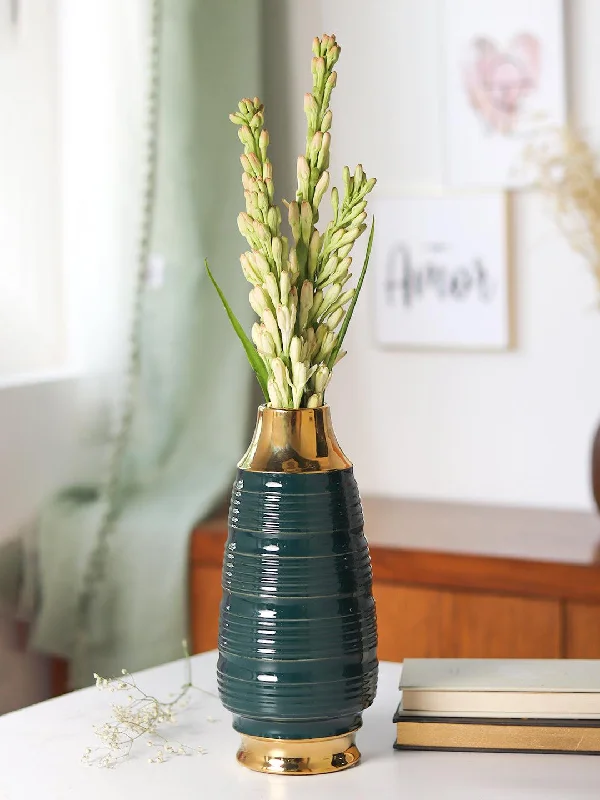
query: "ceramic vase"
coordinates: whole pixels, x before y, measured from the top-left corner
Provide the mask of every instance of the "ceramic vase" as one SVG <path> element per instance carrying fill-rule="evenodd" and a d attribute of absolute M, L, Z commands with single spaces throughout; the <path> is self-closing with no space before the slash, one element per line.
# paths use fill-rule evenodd
<path fill-rule="evenodd" d="M 256 771 L 296 775 L 334 772 L 356 765 L 361 757 L 354 738 L 362 723 L 362 713 L 374 700 L 377 680 L 377 637 L 370 556 L 363 530 L 363 514 L 351 462 L 343 455 L 332 428 L 329 408 L 282 410 L 260 407 L 252 444 L 238 466 L 232 493 L 222 578 L 223 591 L 219 627 L 218 689 L 223 703 L 233 714 L 233 727 L 242 735 L 237 761 Z"/>

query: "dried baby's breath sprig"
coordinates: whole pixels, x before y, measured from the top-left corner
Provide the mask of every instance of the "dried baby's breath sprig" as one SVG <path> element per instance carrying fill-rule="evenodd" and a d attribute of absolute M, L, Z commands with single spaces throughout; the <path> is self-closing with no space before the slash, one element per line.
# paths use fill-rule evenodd
<path fill-rule="evenodd" d="M 332 117 L 329 102 L 338 78 L 334 68 L 342 51 L 334 36 L 324 36 L 313 40 L 312 91 L 303 98 L 307 127 L 305 152 L 296 159 L 297 189 L 294 201 L 285 202 L 292 240 L 281 233 L 281 213 L 274 203 L 273 171 L 268 155 L 269 136 L 264 127 L 264 108 L 258 97 L 241 100 L 235 113 L 230 115 L 245 150 L 240 157 L 246 209 L 238 218 L 238 228 L 251 247 L 240 258 L 243 275 L 252 286 L 248 300 L 261 321 L 254 324 L 250 339 L 239 324 L 207 266 L 208 273 L 223 303 L 270 405 L 279 409 L 322 406 L 333 367 L 344 355 L 341 346 L 367 269 L 374 229 L 372 224 L 366 258 L 356 288 L 348 288 L 354 243 L 366 229 L 366 198 L 375 185 L 375 179 L 368 179 L 361 164 L 351 173 L 347 166 L 343 172 L 344 196 L 340 203 L 337 187 L 330 190 L 334 217 L 322 234 L 317 228 L 320 204 L 328 189 Z"/>
<path fill-rule="evenodd" d="M 583 256 L 590 265 L 600 294 L 600 177 L 597 158 L 588 143 L 571 128 L 566 128 L 554 132 L 552 136 L 546 137 L 528 148 L 527 158 L 537 166 L 539 186 L 552 199 L 559 226 L 572 248 Z"/>
<path fill-rule="evenodd" d="M 127 692 L 126 703 L 111 705 L 113 719 L 101 725 L 92 726 L 95 733 L 103 745 L 96 748 L 86 747 L 82 757 L 83 763 L 105 767 L 113 767 L 128 758 L 136 742 L 143 739 L 148 747 L 153 748 L 153 755 L 147 760 L 153 764 L 159 764 L 174 756 L 204 754 L 208 751 L 201 747 L 192 747 L 164 736 L 159 730 L 160 725 L 177 723 L 176 713 L 188 706 L 192 691 L 215 696 L 192 684 L 191 661 L 185 645 L 186 680 L 179 692 L 170 701 L 161 701 L 143 691 L 138 685 L 133 675 L 124 668 L 120 677 L 106 678 L 94 674 L 97 688 L 109 692 Z M 215 722 L 214 717 L 207 717 L 207 721 Z"/>

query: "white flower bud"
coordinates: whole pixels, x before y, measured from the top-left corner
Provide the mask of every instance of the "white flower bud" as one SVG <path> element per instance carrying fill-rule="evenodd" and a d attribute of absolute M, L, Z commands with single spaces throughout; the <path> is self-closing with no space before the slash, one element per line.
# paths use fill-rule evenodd
<path fill-rule="evenodd" d="M 250 152 L 247 156 L 247 159 L 250 165 L 252 171 L 256 177 L 262 177 L 262 166 L 260 161 L 254 152 Z"/>
<path fill-rule="evenodd" d="M 245 237 L 248 235 L 249 230 L 252 231 L 252 221 L 248 214 L 241 211 L 237 218 L 238 227 L 241 234 Z"/>
<path fill-rule="evenodd" d="M 280 212 L 278 208 L 274 207 L 269 207 L 267 214 L 267 222 L 271 233 L 277 236 L 279 234 L 280 216 Z M 269 245 L 271 242 L 271 237 L 269 237 Z"/>
<path fill-rule="evenodd" d="M 348 199 L 352 195 L 352 179 L 350 175 L 350 171 L 348 167 L 344 165 L 343 170 L 343 181 L 345 190 L 345 194 Z"/>
<path fill-rule="evenodd" d="M 330 175 L 328 171 L 324 171 L 316 184 L 313 196 L 312 206 L 314 211 L 317 210 L 324 195 L 329 185 Z"/>
<path fill-rule="evenodd" d="M 242 144 L 247 148 L 247 152 L 254 151 L 255 147 L 255 143 L 254 138 L 250 129 L 247 125 L 242 125 L 238 130 L 238 136 Z"/>
<path fill-rule="evenodd" d="M 248 282 L 256 286 L 260 284 L 261 282 L 248 258 L 249 253 L 244 253 L 240 255 L 240 261 L 242 269 L 244 276 Z"/>
<path fill-rule="evenodd" d="M 327 359 L 334 347 L 336 339 L 336 334 L 325 326 L 327 331 L 324 337 L 320 347 L 314 359 L 319 362 Z"/>
<path fill-rule="evenodd" d="M 288 353 L 290 344 L 294 329 L 296 314 L 296 309 L 294 305 L 289 308 L 278 304 L 276 312 L 278 325 L 281 332 L 282 346 L 283 353 Z"/>
<path fill-rule="evenodd" d="M 296 201 L 292 201 L 289 205 L 288 214 L 288 219 L 292 232 L 293 237 L 295 242 L 298 242 L 301 236 L 300 213 L 299 205 Z"/>
<path fill-rule="evenodd" d="M 288 372 L 286 366 L 280 358 L 276 358 L 271 361 L 271 366 L 278 393 L 282 401 L 282 407 L 286 408 L 290 405 L 289 396 L 290 382 Z"/>
<path fill-rule="evenodd" d="M 299 275 L 299 264 L 298 264 L 296 248 L 292 247 L 289 253 L 289 269 L 291 276 L 291 280 L 294 285 Z"/>
<path fill-rule="evenodd" d="M 257 207 L 260 211 L 262 219 L 266 219 L 269 211 L 269 207 L 268 196 L 262 193 L 260 193 L 255 195 L 256 199 L 255 202 Z"/>
<path fill-rule="evenodd" d="M 319 170 L 326 169 L 329 164 L 329 154 L 331 138 L 331 134 L 329 132 L 325 132 L 323 135 L 322 141 L 317 161 L 317 167 Z"/>
<path fill-rule="evenodd" d="M 354 184 L 355 190 L 361 188 L 364 177 L 363 169 L 361 164 L 357 164 L 354 175 Z"/>
<path fill-rule="evenodd" d="M 367 217 L 367 212 L 363 211 L 354 218 L 350 223 L 350 229 L 356 228 L 363 224 Z"/>
<path fill-rule="evenodd" d="M 302 396 L 308 377 L 308 373 L 306 365 L 304 362 L 293 362 L 292 367 L 292 399 L 294 407 L 299 407 Z"/>
<path fill-rule="evenodd" d="M 314 353 L 316 345 L 316 340 L 314 328 L 310 327 L 311 328 L 307 328 L 305 336 L 306 340 L 305 343 L 305 347 L 304 360 L 311 360 Z"/>
<path fill-rule="evenodd" d="M 318 394 L 323 394 L 329 382 L 331 375 L 330 370 L 323 364 L 318 367 L 315 373 L 314 378 L 314 383 L 315 389 Z"/>
<path fill-rule="evenodd" d="M 350 289 L 339 296 L 335 303 L 334 303 L 329 307 L 328 311 L 330 314 L 334 312 L 339 308 L 343 307 L 349 300 L 351 300 L 355 293 L 355 289 Z"/>
<path fill-rule="evenodd" d="M 270 298 L 274 308 L 280 303 L 279 290 L 276 278 L 270 271 L 265 279 L 264 284 L 264 288 Z"/>
<path fill-rule="evenodd" d="M 332 331 L 335 330 L 343 318 L 344 316 L 344 309 L 340 307 L 331 314 L 328 318 L 326 322 L 327 325 Z"/>
<path fill-rule="evenodd" d="M 283 247 L 281 238 L 277 237 L 273 237 L 271 244 L 271 249 L 273 256 L 274 261 L 278 272 L 281 272 L 282 266 Z"/>
<path fill-rule="evenodd" d="M 260 134 L 259 139 L 259 147 L 261 152 L 262 160 L 265 161 L 266 157 L 267 148 L 269 143 L 269 135 L 267 130 L 263 129 Z"/>
<path fill-rule="evenodd" d="M 323 140 L 323 134 L 321 131 L 317 131 L 313 136 L 310 143 L 309 147 L 309 151 L 310 163 L 313 167 L 316 165 L 319 154 Z"/>
<path fill-rule="evenodd" d="M 302 351 L 303 347 L 300 339 L 298 336 L 294 336 L 291 341 L 289 353 L 292 364 L 292 370 L 294 367 L 294 363 L 302 361 Z"/>
<path fill-rule="evenodd" d="M 325 295 L 321 306 L 319 310 L 319 314 L 320 316 L 326 313 L 326 312 L 336 301 L 339 297 L 341 293 L 341 286 L 338 284 L 332 284 L 328 289 Z"/>
<path fill-rule="evenodd" d="M 322 405 L 322 401 L 317 394 L 312 394 L 309 398 L 307 402 L 307 408 L 316 408 Z"/>
<path fill-rule="evenodd" d="M 351 251 L 353 246 L 353 242 L 349 244 L 339 248 L 337 252 L 339 258 L 346 258 Z"/>
<path fill-rule="evenodd" d="M 308 276 L 310 280 L 313 280 L 316 270 L 319 252 L 321 244 L 321 238 L 318 231 L 315 228 L 310 241 L 308 257 Z"/>
<path fill-rule="evenodd" d="M 262 317 L 263 313 L 270 305 L 269 300 L 263 289 L 256 285 L 249 294 L 249 299 L 251 307 L 259 317 Z"/>
<path fill-rule="evenodd" d="M 346 280 L 347 274 L 348 269 L 352 262 L 351 257 L 347 256 L 346 258 L 342 259 L 336 267 L 335 270 L 331 276 L 331 283 L 339 283 L 340 285 Z"/>
<path fill-rule="evenodd" d="M 267 331 L 271 336 L 273 340 L 276 352 L 281 354 L 281 342 L 280 331 L 274 314 L 270 308 L 267 308 L 263 314 L 263 322 Z"/>
<path fill-rule="evenodd" d="M 273 339 L 271 335 L 264 327 L 262 324 L 261 329 L 261 339 L 260 352 L 264 355 L 271 358 L 276 356 L 276 350 L 275 345 Z"/>
<path fill-rule="evenodd" d="M 271 178 L 267 177 L 265 180 L 265 184 L 270 202 L 273 202 L 274 194 L 274 184 Z"/>
<path fill-rule="evenodd" d="M 297 172 L 298 188 L 304 198 L 308 197 L 308 191 L 310 176 L 310 168 L 305 156 L 302 155 L 298 157 L 297 164 Z"/>
<path fill-rule="evenodd" d="M 301 391 L 303 390 L 308 378 L 308 372 L 306 364 L 303 362 L 293 362 L 292 367 L 292 377 L 294 386 Z"/>
<path fill-rule="evenodd" d="M 332 122 L 332 113 L 329 109 L 325 114 L 322 121 L 321 126 L 321 131 L 325 132 L 330 130 Z"/>
<path fill-rule="evenodd" d="M 353 243 L 363 232 L 367 228 L 364 224 L 357 227 L 353 227 L 346 231 L 341 239 L 338 244 L 338 247 L 341 248 L 348 244 Z"/>
<path fill-rule="evenodd" d="M 242 165 L 244 172 L 250 176 L 253 176 L 253 172 L 252 167 L 248 158 L 248 155 L 242 154 L 240 157 L 240 161 Z"/>
<path fill-rule="evenodd" d="M 257 251 L 253 251 L 248 257 L 252 265 L 257 276 L 264 281 L 267 275 L 270 274 L 270 269 L 268 261 L 263 254 Z"/>
<path fill-rule="evenodd" d="M 277 384 L 273 378 L 269 378 L 267 385 L 268 394 L 271 406 L 274 408 L 284 408 L 283 401 L 278 390 Z"/>
<path fill-rule="evenodd" d="M 255 236 L 257 240 L 263 244 L 270 245 L 271 239 L 271 235 L 269 229 L 263 223 L 258 220 L 252 220 L 252 228 Z"/>
<path fill-rule="evenodd" d="M 321 286 L 326 284 L 331 275 L 337 270 L 338 264 L 338 257 L 334 252 L 329 258 L 325 265 L 321 269 L 318 276 L 318 282 Z"/>
<path fill-rule="evenodd" d="M 314 68 L 314 72 L 318 83 L 321 84 L 325 74 L 326 66 L 325 59 L 321 57 L 316 57 L 318 58 L 313 59 Z"/>
<path fill-rule="evenodd" d="M 283 270 L 280 277 L 279 284 L 279 292 L 282 305 L 287 305 L 288 301 L 288 297 L 291 289 L 291 281 L 289 272 L 287 270 Z"/>
<path fill-rule="evenodd" d="M 350 215 L 345 218 L 349 221 L 351 221 L 354 219 L 360 214 L 366 210 L 367 202 L 363 200 L 355 205 L 352 209 Z"/>
<path fill-rule="evenodd" d="M 300 330 L 303 331 L 306 327 L 313 304 L 314 290 L 312 282 L 308 280 L 305 280 L 302 285 L 300 295 L 300 301 L 299 322 Z"/>
<path fill-rule="evenodd" d="M 300 211 L 301 237 L 304 243 L 308 246 L 310 241 L 313 222 L 313 214 L 312 209 L 308 201 L 302 201 Z"/>
<path fill-rule="evenodd" d="M 334 218 L 336 220 L 339 206 L 339 195 L 337 187 L 333 187 L 331 193 L 331 201 L 334 214 Z"/>
<path fill-rule="evenodd" d="M 323 301 L 323 292 L 319 288 L 314 294 L 313 299 L 313 303 L 310 312 L 309 319 L 314 321 L 319 314 Z"/>

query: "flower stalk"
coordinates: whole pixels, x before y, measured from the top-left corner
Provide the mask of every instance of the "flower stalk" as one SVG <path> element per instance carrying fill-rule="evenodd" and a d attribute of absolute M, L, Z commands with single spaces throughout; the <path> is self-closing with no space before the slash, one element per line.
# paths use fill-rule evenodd
<path fill-rule="evenodd" d="M 334 35 L 313 39 L 311 64 L 312 90 L 303 97 L 307 126 L 305 153 L 298 157 L 296 166 L 297 186 L 295 200 L 285 202 L 291 239 L 281 233 L 282 213 L 274 201 L 273 169 L 268 155 L 269 135 L 264 126 L 264 107 L 258 98 L 244 98 L 229 119 L 238 126 L 238 135 L 245 152 L 240 156 L 246 210 L 238 215 L 238 228 L 250 247 L 240 258 L 243 275 L 252 286 L 248 301 L 259 319 L 252 327 L 252 340 L 259 358 L 258 364 L 249 351 L 253 344 L 234 324 L 269 403 L 276 408 L 314 408 L 322 405 L 334 364 L 344 355 L 341 346 L 367 266 L 372 242 L 373 226 L 365 261 L 357 288 L 348 288 L 354 243 L 367 228 L 366 197 L 375 186 L 375 178 L 368 179 L 361 164 L 351 174 L 348 166 L 343 169 L 344 192 L 341 201 L 336 186 L 331 189 L 332 220 L 323 232 L 317 229 L 320 205 L 329 189 L 332 115 L 329 105 L 332 92 L 337 82 L 336 66 L 341 50 Z M 234 315 L 221 295 L 230 318 Z"/>

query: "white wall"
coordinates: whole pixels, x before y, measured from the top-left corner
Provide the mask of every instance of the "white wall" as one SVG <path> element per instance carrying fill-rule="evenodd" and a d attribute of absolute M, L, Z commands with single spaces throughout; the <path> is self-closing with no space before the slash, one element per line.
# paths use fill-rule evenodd
<path fill-rule="evenodd" d="M 588 462 L 590 441 L 600 416 L 600 314 L 595 307 L 597 291 L 581 260 L 574 256 L 560 236 L 540 195 L 530 191 L 515 195 L 513 212 L 518 346 L 515 352 L 498 354 L 383 352 L 375 347 L 372 335 L 372 300 L 367 279 L 347 340 L 349 354 L 337 368 L 328 394 L 339 439 L 354 462 L 362 493 L 469 500 L 493 503 L 591 509 Z M 267 113 L 273 142 L 279 135 L 280 120 L 273 111 L 280 103 L 292 110 L 293 146 L 285 153 L 277 151 L 275 186 L 289 187 L 290 176 L 281 181 L 283 155 L 286 169 L 293 173 L 296 155 L 303 149 L 302 93 L 310 88 L 310 39 L 316 31 L 334 32 L 343 46 L 333 103 L 332 176 L 340 184 L 341 165 L 362 162 L 368 174 L 378 177 L 377 191 L 382 197 L 409 188 L 440 186 L 442 179 L 440 84 L 438 67 L 440 6 L 438 0 L 382 0 L 366 4 L 361 0 L 324 0 L 285 4 L 285 14 L 269 1 L 271 24 L 284 25 L 281 37 L 293 63 L 288 75 L 279 71 L 270 78 Z M 569 0 L 567 4 L 567 43 L 572 105 L 577 120 L 600 144 L 600 53 L 596 41 L 600 23 L 600 4 L 594 0 Z"/>
<path fill-rule="evenodd" d="M 72 380 L 54 379 L 0 388 L 0 549 L 7 546 L 21 526 L 28 523 L 42 502 L 70 476 L 76 447 L 73 419 L 75 415 L 75 388 Z M 12 609 L 0 607 L 0 713 L 46 698 L 48 689 L 47 660 L 24 651 L 24 638 L 11 620 Z M 0 597 L 11 593 L 4 584 L 0 588 Z M 4 581 L 8 577 L 1 573 Z"/>

